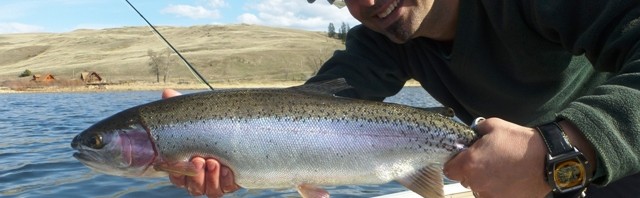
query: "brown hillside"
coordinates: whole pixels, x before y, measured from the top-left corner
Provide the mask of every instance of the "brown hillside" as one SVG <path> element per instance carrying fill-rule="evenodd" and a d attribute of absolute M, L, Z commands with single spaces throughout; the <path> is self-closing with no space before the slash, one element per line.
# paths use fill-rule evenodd
<path fill-rule="evenodd" d="M 249 25 L 230 25 L 218 26 L 208 25 L 206 26 L 180 27 L 158 27 L 159 31 L 212 83 L 221 82 L 250 82 L 303 80 L 309 77 L 316 70 L 320 63 L 330 56 L 334 50 L 344 48 L 339 40 L 328 38 L 325 33 Z M 133 81 L 155 81 L 155 75 L 150 72 L 148 50 L 161 51 L 168 47 L 146 27 L 125 27 L 99 30 L 77 30 L 72 32 L 56 34 L 51 33 L 13 34 L 0 35 L 0 81 L 15 80 L 27 68 L 35 74 L 54 74 L 57 79 L 78 79 L 82 71 L 96 71 L 108 82 Z M 183 64 L 179 62 L 170 66 L 169 81 L 173 82 L 186 81 L 196 81 Z M 173 54 L 174 60 L 178 57 Z"/>

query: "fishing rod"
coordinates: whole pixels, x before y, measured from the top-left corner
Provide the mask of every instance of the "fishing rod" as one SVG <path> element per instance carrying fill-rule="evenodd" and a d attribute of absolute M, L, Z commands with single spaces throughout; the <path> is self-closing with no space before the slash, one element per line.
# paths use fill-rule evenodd
<path fill-rule="evenodd" d="M 171 50 L 175 52 L 186 65 L 190 71 L 194 74 L 199 81 L 207 85 L 210 90 L 214 90 L 213 88 L 195 68 L 184 58 L 180 52 L 176 50 L 172 44 L 151 24 L 129 1 L 130 0 L 125 0 L 135 11 L 148 25 L 168 46 Z"/>

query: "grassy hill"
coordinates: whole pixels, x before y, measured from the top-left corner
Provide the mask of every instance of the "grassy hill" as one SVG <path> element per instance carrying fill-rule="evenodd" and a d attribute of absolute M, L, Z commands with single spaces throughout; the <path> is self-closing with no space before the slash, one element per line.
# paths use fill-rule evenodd
<path fill-rule="evenodd" d="M 208 25 L 206 26 L 180 27 L 158 27 L 158 29 L 208 81 L 213 83 L 226 82 L 263 82 L 301 80 L 308 78 L 336 49 L 344 49 L 343 44 L 339 40 L 328 38 L 325 33 L 250 25 L 228 25 L 220 26 Z M 95 71 L 109 82 L 132 81 L 156 81 L 156 76 L 150 72 L 148 50 L 161 51 L 168 48 L 148 27 L 124 27 L 99 30 L 80 30 L 64 33 L 0 34 L 0 81 L 15 80 L 27 68 L 35 74 L 53 74 L 58 79 L 78 79 L 81 71 Z M 180 61 L 170 66 L 168 81 L 175 82 L 195 82 L 195 79 Z M 173 54 L 173 59 L 177 59 L 177 55 Z"/>

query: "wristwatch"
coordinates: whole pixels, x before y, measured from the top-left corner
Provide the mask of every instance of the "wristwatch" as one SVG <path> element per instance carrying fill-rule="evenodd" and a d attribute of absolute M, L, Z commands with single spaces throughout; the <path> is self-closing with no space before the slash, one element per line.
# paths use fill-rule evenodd
<path fill-rule="evenodd" d="M 547 182 L 552 188 L 552 194 L 554 198 L 572 198 L 579 197 L 584 191 L 592 178 L 592 174 L 589 170 L 591 165 L 583 154 L 570 144 L 570 141 L 560 126 L 556 121 L 550 123 L 541 125 L 536 127 L 545 142 L 548 152 L 545 164 L 545 173 Z"/>

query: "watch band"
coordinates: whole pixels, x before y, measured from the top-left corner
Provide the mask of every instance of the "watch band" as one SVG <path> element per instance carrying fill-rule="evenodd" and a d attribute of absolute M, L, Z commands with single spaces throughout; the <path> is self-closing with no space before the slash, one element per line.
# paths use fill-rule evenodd
<path fill-rule="evenodd" d="M 568 153 L 577 152 L 579 153 L 571 144 L 568 138 L 565 133 L 556 121 L 550 123 L 544 124 L 536 127 L 541 135 L 546 146 L 549 152 L 548 159 L 563 155 Z M 553 190 L 551 194 L 553 198 L 573 198 L 580 197 L 584 191 L 584 187 L 568 191 L 562 192 Z"/>
<path fill-rule="evenodd" d="M 563 153 L 569 152 L 574 150 L 573 146 L 569 142 L 568 138 L 557 122 L 552 122 L 547 124 L 541 125 L 537 127 L 538 131 L 540 132 L 544 142 L 546 145 L 550 155 L 552 156 L 556 156 Z M 556 141 L 558 140 L 565 140 L 563 141 Z"/>

